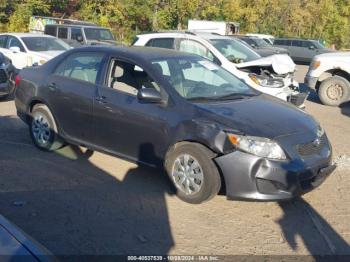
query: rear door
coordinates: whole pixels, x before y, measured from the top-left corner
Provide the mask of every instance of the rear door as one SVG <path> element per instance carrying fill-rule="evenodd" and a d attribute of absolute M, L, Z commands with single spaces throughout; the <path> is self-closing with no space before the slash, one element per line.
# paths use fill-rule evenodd
<path fill-rule="evenodd" d="M 80 52 L 72 54 L 64 59 L 58 66 L 49 79 L 47 86 L 47 91 L 48 103 L 58 123 L 59 128 L 70 138 L 75 140 L 90 143 L 93 139 L 93 99 L 95 95 L 97 84 L 100 79 L 100 72 L 105 56 L 103 53 L 89 52 Z"/>
<path fill-rule="evenodd" d="M 300 62 L 304 62 L 306 53 L 302 43 L 304 41 L 300 40 L 292 40 L 292 46 L 291 50 L 292 50 L 291 54 L 294 61 Z"/>

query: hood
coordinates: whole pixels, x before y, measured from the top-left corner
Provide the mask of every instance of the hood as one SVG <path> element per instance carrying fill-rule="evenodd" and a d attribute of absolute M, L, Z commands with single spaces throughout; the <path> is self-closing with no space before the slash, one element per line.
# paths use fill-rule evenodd
<path fill-rule="evenodd" d="M 55 57 L 64 52 L 66 51 L 42 51 L 40 52 L 32 52 L 36 55 L 46 60 L 49 60 Z"/>
<path fill-rule="evenodd" d="M 314 57 L 314 60 L 319 59 L 319 60 L 323 59 L 332 60 L 340 60 L 342 61 L 350 59 L 350 52 L 330 52 L 326 53 L 320 54 Z"/>
<path fill-rule="evenodd" d="M 214 122 L 221 124 L 225 128 L 236 130 L 247 135 L 263 137 L 274 139 L 278 137 L 298 133 L 304 133 L 313 132 L 318 125 L 311 116 L 293 106 L 286 103 L 276 98 L 271 97 L 267 95 L 261 95 L 242 100 L 202 104 L 195 104 L 202 111 L 206 118 L 209 117 Z"/>
<path fill-rule="evenodd" d="M 118 43 L 118 42 L 114 40 L 88 40 L 87 43 L 89 45 L 113 45 L 111 46 L 116 45 L 121 45 L 119 44 Z"/>
<path fill-rule="evenodd" d="M 259 50 L 268 50 L 274 53 L 275 54 L 286 54 L 289 52 L 286 49 L 273 46 L 263 46 L 265 47 L 260 47 L 256 49 Z"/>
<path fill-rule="evenodd" d="M 258 66 L 267 67 L 271 66 L 275 72 L 275 73 L 283 75 L 283 74 L 292 73 L 295 71 L 296 66 L 292 59 L 287 55 L 285 54 L 275 54 L 277 55 L 273 55 L 266 57 L 265 57 L 248 62 L 237 64 L 236 67 L 241 69 L 254 66 Z"/>

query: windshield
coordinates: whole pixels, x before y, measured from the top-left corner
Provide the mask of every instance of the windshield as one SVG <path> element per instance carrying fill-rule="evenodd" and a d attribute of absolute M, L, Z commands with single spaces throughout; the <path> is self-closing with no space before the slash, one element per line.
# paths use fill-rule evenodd
<path fill-rule="evenodd" d="M 92 28 L 84 28 L 85 35 L 88 40 L 98 40 L 102 41 L 107 40 L 114 40 L 112 33 L 108 29 Z"/>
<path fill-rule="evenodd" d="M 23 42 L 24 42 L 28 49 L 28 50 L 36 52 L 49 51 L 64 51 L 70 49 L 70 46 L 61 40 L 59 39 L 48 37 L 22 37 Z"/>
<path fill-rule="evenodd" d="M 251 96 L 255 95 L 258 93 L 230 73 L 210 61 L 194 57 L 187 57 L 185 58 L 171 58 L 164 60 L 156 60 L 151 62 L 153 66 L 170 84 L 177 92 L 179 95 L 188 100 L 201 100 L 205 101 L 210 100 L 227 100 Z"/>
<path fill-rule="evenodd" d="M 318 49 L 323 49 L 326 47 L 323 45 L 318 41 L 312 41 L 312 42 L 316 47 Z"/>
<path fill-rule="evenodd" d="M 234 63 L 239 63 L 246 62 L 258 59 L 261 57 L 259 55 L 244 44 L 239 42 L 232 39 L 211 39 L 210 42 L 230 61 Z"/>
<path fill-rule="evenodd" d="M 272 45 L 268 43 L 264 40 L 259 38 L 254 38 L 253 40 L 256 44 L 258 47 L 269 47 Z"/>

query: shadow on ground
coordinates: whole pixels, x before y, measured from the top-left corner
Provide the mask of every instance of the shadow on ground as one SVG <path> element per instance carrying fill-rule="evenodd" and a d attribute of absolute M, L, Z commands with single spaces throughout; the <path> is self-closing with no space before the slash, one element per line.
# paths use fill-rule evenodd
<path fill-rule="evenodd" d="M 319 255 L 350 255 L 350 249 L 349 245 L 316 210 L 302 198 L 299 198 L 290 202 L 280 202 L 279 204 L 284 213 L 282 218 L 277 221 L 280 226 L 286 241 L 291 248 L 296 251 L 299 248 L 296 241 L 297 237 L 301 238 L 307 250 L 310 254 L 315 256 L 315 261 L 328 261 Z M 332 259 L 329 256 L 328 259 Z"/>
<path fill-rule="evenodd" d="M 16 134 L 11 135 L 17 139 L 6 139 L 0 138 L 0 165 L 1 169 L 0 198 L 0 213 L 10 220 L 56 255 L 105 255 L 128 254 L 167 254 L 173 245 L 173 240 L 169 224 L 165 195 L 171 193 L 168 179 L 163 172 L 153 169 L 142 167 L 136 167 L 128 170 L 123 179 L 119 180 L 90 162 L 91 151 L 83 151 L 77 147 L 67 147 L 55 153 L 42 152 L 34 147 L 30 142 L 27 128 L 18 118 L 10 117 L 1 117 L 0 122 L 0 134 L 4 134 L 12 128 Z M 139 153 L 149 152 L 150 146 L 146 144 L 140 147 Z M 120 167 L 115 166 L 116 173 Z"/>
<path fill-rule="evenodd" d="M 340 109 L 341 107 L 341 113 L 346 116 L 350 117 L 350 102 L 348 102 L 342 105 L 341 105 Z"/>

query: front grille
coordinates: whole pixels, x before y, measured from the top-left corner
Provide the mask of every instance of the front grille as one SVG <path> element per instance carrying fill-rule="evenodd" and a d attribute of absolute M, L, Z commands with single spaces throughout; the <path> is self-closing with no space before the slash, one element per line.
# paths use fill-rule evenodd
<path fill-rule="evenodd" d="M 7 80 L 7 75 L 4 69 L 0 69 L 0 83 L 6 83 L 8 79 Z"/>
<path fill-rule="evenodd" d="M 319 137 L 319 141 L 314 140 L 314 141 L 308 143 L 302 144 L 297 145 L 296 148 L 299 154 L 303 156 L 305 156 L 317 154 L 321 152 L 321 151 L 324 147 L 326 143 L 326 137 L 324 134 L 320 139 Z"/>

